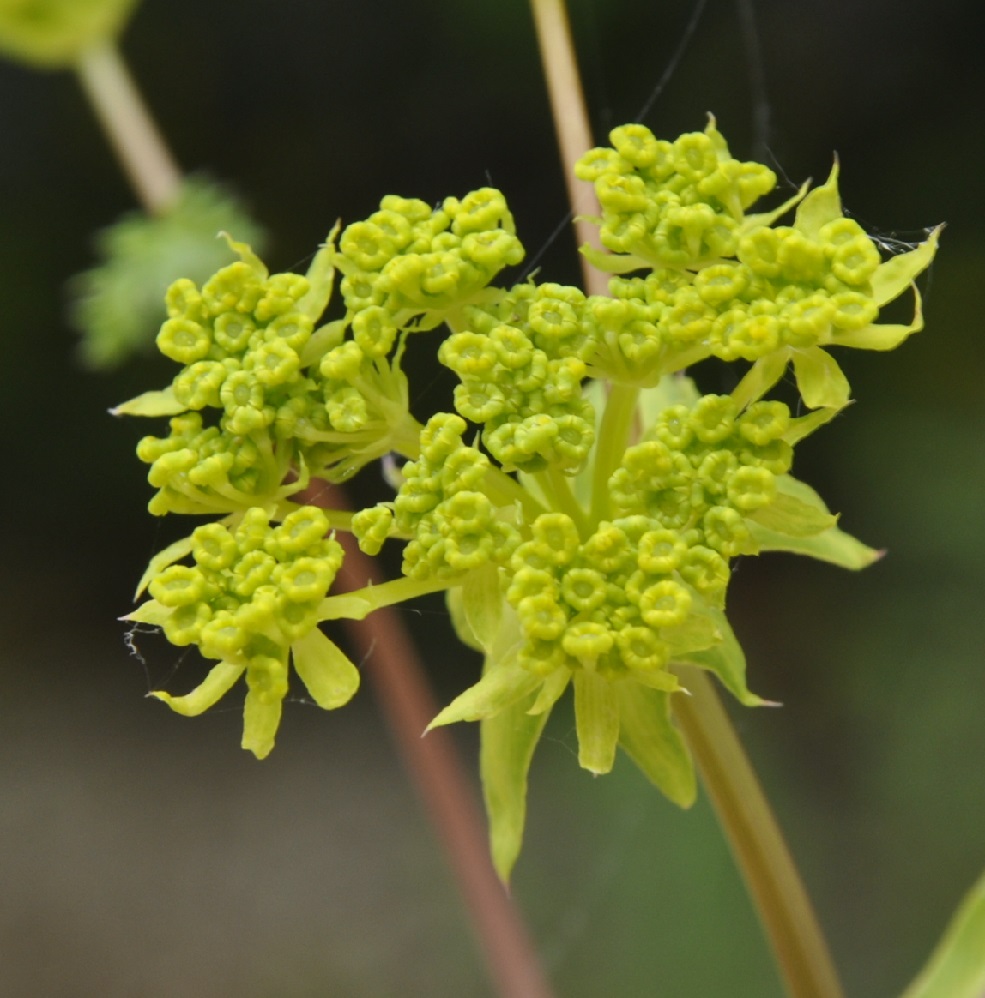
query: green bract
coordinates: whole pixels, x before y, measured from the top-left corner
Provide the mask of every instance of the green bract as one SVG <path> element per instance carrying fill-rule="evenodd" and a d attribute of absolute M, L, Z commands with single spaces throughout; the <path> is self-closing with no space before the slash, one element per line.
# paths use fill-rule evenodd
<path fill-rule="evenodd" d="M 615 129 L 609 147 L 589 151 L 575 171 L 597 188 L 604 253 L 584 250 L 592 263 L 613 275 L 607 297 L 533 280 L 500 290 L 489 283 L 524 254 L 502 194 L 486 188 L 432 208 L 420 201 L 387 196 L 376 213 L 329 238 L 306 275 L 270 274 L 246 246 L 231 242 L 241 259 L 198 286 L 184 279 L 171 286 L 158 346 L 182 368 L 168 389 L 139 397 L 118 411 L 172 418 L 169 436 L 144 438 L 137 450 L 156 489 L 151 511 L 228 514 L 157 556 L 142 581 L 152 596 L 130 619 L 160 625 L 175 644 L 195 643 L 220 665 L 186 698 L 157 694 L 185 714 L 204 710 L 245 671 L 248 685 L 246 743 L 261 755 L 270 748 L 286 683 L 288 657 L 319 704 L 335 707 L 355 691 L 355 670 L 314 626 L 442 589 L 461 640 L 484 654 L 483 677 L 438 714 L 431 726 L 467 719 L 480 721 L 482 772 L 496 866 L 505 879 L 521 847 L 528 766 L 549 712 L 571 685 L 581 766 L 607 773 L 620 746 L 666 796 L 686 807 L 696 792 L 690 753 L 673 720 L 674 698 L 687 688 L 687 666 L 709 670 L 744 705 L 765 703 L 746 686 L 744 657 L 724 612 L 733 559 L 773 550 L 801 553 L 857 570 L 879 555 L 844 532 L 817 493 L 791 475 L 795 446 L 845 408 L 850 388 L 829 348 L 891 349 L 922 326 L 919 298 L 911 324 L 878 323 L 879 308 L 902 294 L 934 257 L 938 233 L 908 253 L 883 261 L 876 244 L 841 210 L 836 168 L 824 184 L 766 212 L 748 211 L 776 182 L 766 166 L 736 161 L 711 120 L 705 130 L 665 143 L 638 124 Z M 438 412 L 422 426 L 411 417 L 401 358 L 409 334 L 448 325 L 437 358 L 458 377 L 452 412 Z M 294 504 L 316 477 L 340 481 L 388 451 L 401 456 L 393 499 L 352 514 Z M 389 538 L 404 542 L 403 578 L 347 594 L 327 596 L 342 553 L 325 535 L 330 526 L 351 530 L 363 551 L 374 556 Z M 731 395 L 701 395 L 682 370 L 710 356 L 746 368 Z M 806 415 L 766 397 L 791 362 Z M 321 325 L 335 269 L 341 273 L 342 314 Z"/>

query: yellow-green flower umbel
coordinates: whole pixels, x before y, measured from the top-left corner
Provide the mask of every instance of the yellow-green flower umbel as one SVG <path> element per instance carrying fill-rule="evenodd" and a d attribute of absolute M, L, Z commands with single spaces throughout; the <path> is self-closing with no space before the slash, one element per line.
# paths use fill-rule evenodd
<path fill-rule="evenodd" d="M 431 722 L 480 721 L 481 767 L 496 867 L 507 878 L 521 846 L 529 763 L 551 709 L 573 687 L 579 763 L 593 773 L 609 772 L 620 747 L 670 799 L 686 807 L 696 794 L 691 755 L 672 718 L 673 701 L 687 689 L 688 668 L 708 669 L 744 705 L 765 703 L 746 687 L 745 660 L 724 611 L 733 560 L 773 550 L 799 553 L 857 570 L 879 555 L 841 530 L 818 494 L 791 475 L 795 446 L 846 407 L 850 390 L 831 348 L 891 349 L 922 327 L 919 299 L 909 325 L 879 323 L 878 310 L 907 290 L 935 256 L 937 232 L 908 252 L 884 261 L 877 245 L 842 211 L 835 168 L 825 183 L 765 212 L 749 212 L 777 179 L 764 165 L 735 161 L 712 120 L 703 131 L 662 142 L 641 125 L 619 127 L 575 168 L 599 193 L 603 251 L 583 250 L 593 264 L 612 275 L 607 296 L 531 280 L 501 290 L 490 283 L 524 254 L 502 193 L 486 188 L 430 207 L 422 201 L 388 196 L 372 216 L 329 238 L 306 275 L 271 275 L 247 247 L 231 242 L 241 259 L 198 287 L 185 280 L 171 287 L 159 348 L 183 367 L 169 389 L 139 397 L 119 411 L 172 418 L 170 435 L 141 440 L 137 453 L 149 464 L 153 512 L 216 512 L 226 516 L 154 558 L 142 584 L 152 595 L 129 619 L 159 625 L 176 645 L 193 643 L 218 663 L 199 688 L 182 697 L 155 694 L 184 714 L 203 711 L 245 673 L 248 688 L 244 744 L 262 756 L 272 745 L 291 664 L 316 702 L 336 707 L 355 692 L 357 670 L 316 626 L 430 592 L 445 591 L 456 631 L 484 656 L 484 674 Z M 457 378 L 452 408 L 419 424 L 410 413 L 402 357 L 409 335 L 448 326 L 437 357 Z M 316 477 L 340 481 L 390 451 L 394 497 L 353 514 L 296 505 Z M 364 552 L 374 556 L 389 539 L 404 542 L 402 578 L 347 594 L 327 595 L 342 555 L 330 529 L 351 530 Z M 683 370 L 709 357 L 746 366 L 732 393 L 701 395 Z M 791 364 L 806 415 L 766 396 Z M 336 270 L 341 273 L 342 315 L 320 325 Z"/>

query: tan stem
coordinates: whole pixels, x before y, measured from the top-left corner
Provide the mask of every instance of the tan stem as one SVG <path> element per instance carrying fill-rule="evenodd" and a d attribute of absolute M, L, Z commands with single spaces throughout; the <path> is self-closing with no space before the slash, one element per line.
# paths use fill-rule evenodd
<path fill-rule="evenodd" d="M 465 774 L 450 732 L 440 727 L 423 736 L 427 725 L 439 711 L 426 682 L 424 669 L 398 613 L 392 607 L 383 607 L 364 620 L 343 621 L 362 661 L 405 765 L 446 852 L 473 923 L 475 933 L 500 998 L 551 998 L 553 993 L 519 913 L 492 867 L 485 827 L 475 788 Z M 351 535 L 339 535 L 347 554 L 338 580 L 346 591 L 371 583 L 379 584 L 384 580 L 375 562 L 362 554 Z M 319 498 L 337 509 L 343 505 L 337 489 L 327 494 L 320 490 Z"/>
<path fill-rule="evenodd" d="M 697 669 L 689 669 L 682 679 L 691 696 L 678 695 L 673 698 L 675 715 L 698 764 L 704 784 L 756 907 L 792 998 L 842 998 L 843 993 L 829 953 L 806 892 L 771 809 L 710 679 Z"/>
<path fill-rule="evenodd" d="M 149 212 L 157 214 L 167 209 L 180 192 L 182 176 L 143 101 L 114 43 L 103 41 L 83 52 L 76 67 L 80 81 L 113 148 L 141 202 Z"/>
<path fill-rule="evenodd" d="M 584 220 L 584 216 L 598 217 L 601 213 L 592 185 L 575 179 L 573 171 L 574 164 L 593 144 L 564 0 L 530 0 L 552 109 L 569 199 L 575 218 L 574 226 L 578 244 L 601 248 L 596 226 Z M 607 294 L 608 278 L 582 258 L 585 291 L 591 294 Z"/>
<path fill-rule="evenodd" d="M 753 898 L 793 998 L 841 998 L 842 992 L 824 939 L 792 859 L 754 773 L 707 676 L 691 669 L 687 684 L 693 696 L 675 696 L 675 712 L 700 769 L 705 784 Z M 592 144 L 567 17 L 563 0 L 531 0 L 574 214 L 600 214 L 598 207 L 587 207 L 585 192 L 589 185 L 579 185 L 571 178 L 570 167 Z M 601 291 L 597 291 L 599 272 L 586 268 L 586 290 L 605 294 L 604 276 Z"/>

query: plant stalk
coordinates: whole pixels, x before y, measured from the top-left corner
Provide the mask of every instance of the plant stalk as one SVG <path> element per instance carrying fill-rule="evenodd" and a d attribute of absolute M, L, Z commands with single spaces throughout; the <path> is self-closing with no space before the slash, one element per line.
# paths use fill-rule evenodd
<path fill-rule="evenodd" d="M 103 41 L 82 52 L 76 67 L 78 77 L 118 159 L 144 207 L 153 214 L 159 214 L 171 205 L 180 191 L 182 175 L 140 95 L 139 91 L 115 45 L 109 41 Z"/>
<path fill-rule="evenodd" d="M 676 716 L 698 763 L 702 777 L 757 909 L 792 998 L 842 998 L 842 991 L 824 939 L 793 861 L 749 762 L 708 677 L 693 669 L 687 684 L 692 696 L 677 695 L 674 699 Z M 574 214 L 600 214 L 599 209 L 586 206 L 584 184 L 578 185 L 571 175 L 571 165 L 593 145 L 563 0 L 531 0 Z M 605 294 L 606 284 L 597 285 L 594 270 L 583 261 L 587 273 L 586 290 Z M 596 243 L 579 233 L 580 241 Z"/>
<path fill-rule="evenodd" d="M 691 694 L 673 697 L 674 713 L 696 760 L 705 786 L 755 905 L 792 998 L 842 998 L 843 993 L 827 947 L 806 892 L 768 802 L 709 676 L 697 669 L 688 669 L 684 683 Z"/>
<path fill-rule="evenodd" d="M 441 841 L 467 907 L 490 974 L 501 998 L 552 998 L 553 993 L 519 913 L 493 868 L 484 821 L 475 791 L 462 766 L 450 731 L 441 727 L 422 734 L 439 709 L 426 682 L 425 671 L 396 609 L 384 606 L 364 620 L 341 620 L 352 638 L 403 761 Z M 384 581 L 376 563 L 361 552 L 350 533 L 338 536 L 347 553 L 338 580 L 347 591 Z M 324 498 L 337 508 L 342 502 L 336 489 Z"/>
<path fill-rule="evenodd" d="M 584 219 L 602 215 L 592 185 L 576 179 L 573 172 L 574 164 L 593 144 L 566 8 L 563 0 L 531 0 L 531 7 L 554 119 L 569 202 L 573 211 L 575 233 L 579 246 L 587 244 L 601 250 L 597 227 Z M 608 289 L 608 278 L 582 258 L 582 269 L 586 293 L 605 295 Z"/>

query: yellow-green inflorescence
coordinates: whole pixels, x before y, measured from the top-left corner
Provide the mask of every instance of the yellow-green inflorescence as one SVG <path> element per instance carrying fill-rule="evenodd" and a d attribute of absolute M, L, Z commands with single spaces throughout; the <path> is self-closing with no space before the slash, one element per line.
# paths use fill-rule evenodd
<path fill-rule="evenodd" d="M 257 506 L 230 517 L 228 523 L 212 523 L 196 528 L 189 541 L 193 565 L 169 564 L 152 577 L 147 588 L 152 598 L 131 615 L 131 619 L 160 626 L 172 645 L 197 645 L 204 657 L 221 660 L 194 692 L 177 698 L 163 692 L 154 694 L 180 713 L 195 716 L 214 704 L 244 673 L 248 687 L 244 746 L 262 758 L 271 750 L 288 686 L 289 657 L 314 701 L 327 709 L 346 703 L 358 688 L 358 671 L 317 628 L 319 609 L 342 562 L 342 548 L 336 539 L 327 536 L 328 518 L 321 509 L 302 505 L 286 515 L 281 523 L 273 526 L 267 513 Z"/>
<path fill-rule="evenodd" d="M 199 688 L 183 697 L 155 694 L 183 713 L 198 713 L 247 675 L 245 746 L 263 756 L 272 745 L 291 662 L 316 703 L 337 707 L 356 691 L 358 671 L 316 626 L 321 621 L 357 616 L 424 592 L 445 590 L 456 631 L 485 657 L 483 677 L 441 712 L 432 724 L 480 720 L 482 772 L 497 868 L 507 876 L 521 844 L 529 761 L 552 707 L 572 685 L 580 765 L 596 773 L 609 771 L 620 746 L 669 798 L 686 806 L 695 796 L 690 752 L 672 719 L 673 698 L 687 688 L 688 668 L 710 669 L 743 704 L 764 703 L 746 687 L 744 658 L 724 612 L 733 559 L 775 549 L 804 554 L 854 569 L 870 563 L 878 554 L 841 530 L 817 493 L 791 475 L 794 447 L 848 404 L 849 385 L 829 348 L 891 349 L 922 326 L 919 298 L 910 324 L 878 323 L 879 309 L 906 291 L 935 255 L 937 232 L 911 251 L 884 261 L 874 241 L 842 211 L 835 169 L 825 183 L 764 212 L 749 211 L 777 182 L 768 167 L 734 160 L 712 119 L 704 130 L 662 142 L 641 125 L 624 126 L 580 160 L 575 172 L 597 188 L 603 251 L 583 250 L 593 264 L 612 275 L 607 296 L 533 279 L 502 289 L 491 282 L 524 255 L 502 193 L 487 188 L 438 204 L 387 196 L 373 215 L 330 237 L 306 275 L 271 274 L 245 245 L 229 242 L 240 258 L 199 288 L 184 280 L 172 286 L 158 346 L 183 367 L 167 390 L 140 396 L 119 411 L 172 417 L 170 435 L 142 439 L 137 452 L 150 466 L 153 512 L 211 512 L 224 516 L 156 557 L 141 582 L 153 598 L 130 615 L 219 662 Z M 407 336 L 443 325 L 449 328 L 437 358 L 457 376 L 453 408 L 416 423 L 401 363 Z M 350 514 L 301 504 L 318 478 L 339 482 L 388 452 L 396 454 L 393 499 Z M 404 542 L 402 579 L 347 594 L 328 595 L 343 555 L 331 531 L 351 530 L 364 552 L 374 556 L 389 539 Z M 732 393 L 701 395 L 683 370 L 709 357 L 744 365 Z M 791 363 L 805 413 L 767 396 Z M 342 315 L 323 322 L 335 272 L 341 274 Z"/>

